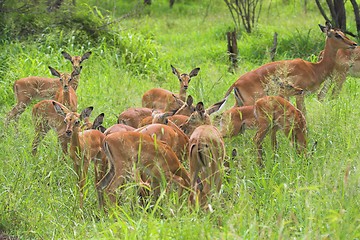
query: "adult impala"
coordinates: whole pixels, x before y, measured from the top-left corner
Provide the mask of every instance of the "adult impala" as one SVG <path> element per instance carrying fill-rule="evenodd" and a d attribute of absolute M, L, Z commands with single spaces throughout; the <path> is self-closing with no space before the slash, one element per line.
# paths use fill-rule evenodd
<path fill-rule="evenodd" d="M 256 145 L 258 154 L 258 164 L 263 167 L 262 156 L 262 142 L 270 129 L 272 131 L 271 135 L 273 148 L 275 150 L 277 145 L 276 138 L 276 132 L 280 129 L 284 132 L 286 136 L 290 138 L 292 143 L 296 145 L 298 153 L 306 153 L 307 136 L 306 119 L 300 110 L 293 106 L 290 102 L 279 96 L 266 96 L 257 100 L 254 107 L 254 113 L 257 121 L 258 129 L 254 137 L 254 141 Z"/>
<path fill-rule="evenodd" d="M 266 95 L 264 90 L 271 79 L 276 78 L 283 79 L 304 90 L 304 91 L 313 92 L 317 90 L 325 79 L 332 73 L 336 60 L 336 54 L 339 49 L 353 49 L 358 45 L 346 37 L 342 31 L 332 28 L 328 22 L 325 27 L 319 24 L 321 31 L 325 33 L 327 37 L 326 39 L 323 59 L 317 63 L 313 63 L 300 59 L 286 60 L 268 63 L 256 69 L 242 75 L 228 90 L 225 95 L 226 99 L 235 87 L 239 92 L 241 101 L 241 105 L 254 105 L 256 100 Z M 303 112 L 305 112 L 304 95 L 296 95 L 296 106 Z"/>
<path fill-rule="evenodd" d="M 65 109 L 54 100 L 52 103 L 55 110 L 62 117 L 65 124 L 65 132 L 68 137 L 70 137 L 70 156 L 74 163 L 74 169 L 78 177 L 78 184 L 80 195 L 80 207 L 83 207 L 83 192 L 87 177 L 88 169 L 91 161 L 94 161 L 95 177 L 95 185 L 99 182 L 105 174 L 107 169 L 107 161 L 106 156 L 102 149 L 102 143 L 105 138 L 104 134 L 98 130 L 93 129 L 82 131 L 80 123 L 81 115 L 75 112 L 72 112 Z M 104 114 L 101 114 L 100 116 L 94 124 L 94 128 L 101 125 Z M 83 111 L 83 114 L 90 115 L 87 113 L 92 111 L 92 108 L 88 108 Z M 100 164 L 100 170 L 99 167 L 99 162 Z M 100 202 L 100 195 L 99 200 Z"/>
<path fill-rule="evenodd" d="M 14 119 L 16 123 L 17 122 L 21 114 L 25 111 L 27 106 L 34 100 L 50 99 L 54 99 L 61 85 L 61 83 L 55 78 L 38 77 L 33 76 L 29 77 L 23 78 L 15 81 L 13 87 L 15 98 L 17 102 L 15 106 L 8 112 L 6 117 L 5 124 L 7 124 Z M 92 52 L 88 52 L 81 56 L 71 56 L 67 53 L 63 51 L 62 54 L 66 60 L 72 61 L 73 72 L 76 72 L 80 73 L 80 68 L 81 64 L 84 60 L 88 59 Z M 79 81 L 80 75 L 76 75 L 73 80 L 71 84 L 72 88 L 76 91 Z"/>
<path fill-rule="evenodd" d="M 190 202 L 193 204 L 199 203 L 202 207 L 207 208 L 206 204 L 210 198 L 211 191 L 219 192 L 222 184 L 222 167 L 225 157 L 225 146 L 221 135 L 217 128 L 211 125 L 210 114 L 219 110 L 223 103 L 215 104 L 210 109 L 205 110 L 202 102 L 199 102 L 196 107 L 196 111 L 189 118 L 181 127 L 184 131 L 186 133 L 190 135 L 188 157 L 189 155 L 190 171 L 190 177 L 192 192 L 190 195 Z M 200 183 L 198 180 L 200 177 Z"/>
<path fill-rule="evenodd" d="M 318 95 L 318 98 L 320 101 L 324 99 L 327 92 L 331 84 L 334 83 L 332 94 L 332 98 L 338 96 L 346 79 L 346 75 L 359 78 L 360 76 L 360 47 L 356 47 L 354 50 L 348 49 L 338 49 L 336 57 L 336 63 L 334 68 L 333 73 L 329 80 L 324 82 L 323 88 L 321 90 Z M 319 59 L 323 59 L 323 50 L 319 55 Z"/>
<path fill-rule="evenodd" d="M 169 182 L 173 181 L 179 184 L 179 194 L 181 194 L 183 188 L 187 188 L 191 185 L 188 173 L 169 146 L 146 135 L 136 132 L 117 132 L 106 136 L 102 145 L 110 163 L 110 169 L 101 181 L 97 184 L 97 188 L 100 193 L 106 192 L 111 202 L 116 203 L 115 191 L 124 184 L 124 181 L 130 177 L 134 177 L 136 181 L 141 181 L 140 175 L 146 179 L 150 179 L 152 190 L 155 191 L 155 196 L 158 196 L 160 183 L 164 177 Z M 101 207 L 104 202 L 100 202 Z"/>
<path fill-rule="evenodd" d="M 192 70 L 189 74 L 184 73 L 182 74 L 175 68 L 171 64 L 172 71 L 177 77 L 179 81 L 180 85 L 180 89 L 179 94 L 175 94 L 165 89 L 157 88 L 151 89 L 144 93 L 142 100 L 142 106 L 147 108 L 156 109 L 164 111 L 171 111 L 179 107 L 179 103 L 174 99 L 174 95 L 180 99 L 180 100 L 185 101 L 187 95 L 186 94 L 188 87 L 189 81 L 190 83 L 191 78 L 197 76 L 201 68 L 196 68 Z"/>

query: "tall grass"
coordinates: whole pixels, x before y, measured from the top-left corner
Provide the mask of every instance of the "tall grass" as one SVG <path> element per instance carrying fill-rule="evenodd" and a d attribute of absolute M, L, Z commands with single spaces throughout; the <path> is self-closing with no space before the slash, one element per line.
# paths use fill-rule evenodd
<path fill-rule="evenodd" d="M 360 86 L 356 80 L 349 77 L 338 99 L 331 100 L 327 98 L 322 104 L 313 96 L 306 97 L 309 149 L 316 140 L 318 145 L 312 156 L 307 159 L 297 156 L 287 139 L 279 133 L 279 149 L 276 155 L 272 152 L 269 139 L 265 141 L 265 167 L 261 170 L 256 163 L 256 154 L 252 140 L 255 132 L 250 130 L 241 136 L 226 140 L 226 150 L 229 156 L 233 148 L 237 149 L 238 155 L 230 164 L 230 170 L 224 178 L 224 182 L 220 195 L 212 200 L 213 213 L 188 209 L 187 196 L 178 197 L 175 193 L 163 194 L 157 202 L 143 206 L 139 204 L 134 184 L 130 182 L 119 191 L 120 205 L 110 209 L 107 214 L 98 209 L 92 171 L 86 186 L 84 208 L 79 210 L 78 194 L 76 178 L 70 158 L 63 162 L 55 134 L 51 131 L 41 143 L 37 157 L 31 156 L 31 144 L 34 134 L 31 117 L 31 106 L 21 115 L 18 131 L 11 125 L 6 130 L 1 120 L 2 136 L 0 140 L 0 230 L 23 239 L 205 239 L 345 239 L 355 239 L 360 237 L 360 220 L 359 183 L 358 170 L 360 166 L 358 148 L 360 144 L 358 119 L 360 115 L 358 94 Z M 275 31 L 279 33 L 279 45 L 277 60 L 301 57 L 309 60 L 312 53 L 316 55 L 324 46 L 325 38 L 316 25 L 324 22 L 314 6 L 310 6 L 306 15 L 298 5 L 280 6 L 278 1 L 273 2 L 269 14 L 264 10 L 259 23 L 253 34 L 239 33 L 240 67 L 235 74 L 229 74 L 225 32 L 234 27 L 225 5 L 219 0 L 176 2 L 173 9 L 169 9 L 166 1 L 157 1 L 137 18 L 127 18 L 114 25 L 113 39 L 104 39 L 97 42 L 85 42 L 79 45 L 75 38 L 61 38 L 61 32 L 46 36 L 39 42 L 4 42 L 0 47 L 0 104 L 1 116 L 5 116 L 15 102 L 11 86 L 16 79 L 32 75 L 49 76 L 48 64 L 61 71 L 71 70 L 70 63 L 61 56 L 61 50 L 80 55 L 89 50 L 94 53 L 84 63 L 78 91 L 79 109 L 92 105 L 94 109 L 93 116 L 105 112 L 105 127 L 114 124 L 119 113 L 128 107 L 141 106 L 141 96 L 147 90 L 154 87 L 161 87 L 178 92 L 178 81 L 171 71 L 170 63 L 184 73 L 196 67 L 201 68 L 198 76 L 192 80 L 188 91 L 196 101 L 204 101 L 206 107 L 221 99 L 228 88 L 240 75 L 269 61 L 267 50 L 272 46 L 272 36 Z M 125 3 L 119 5 L 107 0 L 111 13 L 115 16 L 123 14 L 121 8 L 130 9 L 133 5 Z M 230 107 L 234 103 L 231 97 L 225 108 Z"/>

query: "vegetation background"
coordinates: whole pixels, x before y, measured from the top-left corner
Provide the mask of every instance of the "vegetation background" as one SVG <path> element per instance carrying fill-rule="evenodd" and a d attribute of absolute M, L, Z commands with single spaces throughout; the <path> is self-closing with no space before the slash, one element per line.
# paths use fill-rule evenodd
<path fill-rule="evenodd" d="M 359 171 L 360 165 L 359 148 L 360 84 L 354 79 L 349 77 L 339 97 L 333 100 L 326 98 L 324 102 L 318 102 L 314 93 L 306 98 L 309 148 L 317 140 L 317 148 L 311 158 L 307 159 L 297 156 L 284 137 L 280 137 L 279 150 L 275 156 L 272 152 L 269 141 L 265 142 L 265 169 L 259 169 L 252 139 L 255 131 L 248 131 L 242 136 L 225 140 L 228 156 L 235 147 L 239 155 L 230 163 L 231 169 L 224 179 L 221 195 L 212 201 L 213 212 L 189 211 L 186 196 L 179 199 L 176 194 L 162 195 L 156 204 L 142 207 L 138 204 L 134 187 L 131 183 L 120 191 L 121 204 L 105 214 L 98 209 L 92 175 L 88 180 L 84 209 L 79 208 L 75 174 L 70 157 L 64 163 L 54 132 L 49 133 L 41 145 L 37 157 L 31 156 L 31 143 L 34 135 L 30 106 L 21 117 L 18 130 L 12 125 L 8 128 L 0 121 L 2 132 L 0 140 L 0 232 L 26 239 L 253 239 L 360 239 L 360 184 Z M 261 13 L 252 33 L 238 31 L 239 67 L 234 74 L 230 72 L 227 51 L 226 32 L 234 29 L 234 23 L 223 0 L 178 0 L 171 9 L 167 0 L 153 0 L 151 5 L 143 6 L 142 1 L 78 0 L 74 6 L 72 1 L 64 1 L 58 12 L 46 8 L 46 1 L 1 1 L 9 9 L 23 9 L 23 4 L 33 4 L 32 12 L 10 11 L 1 15 L 0 70 L 0 113 L 3 118 L 15 102 L 12 86 L 16 79 L 31 76 L 50 76 L 48 65 L 62 71 L 71 71 L 71 64 L 62 58 L 61 51 L 66 51 L 72 55 L 81 55 L 90 49 L 94 54 L 84 63 L 78 92 L 79 109 L 92 105 L 94 109 L 93 118 L 104 111 L 106 128 L 115 123 L 119 113 L 129 107 L 141 106 L 141 96 L 147 90 L 156 86 L 178 92 L 178 81 L 169 68 L 171 63 L 183 73 L 197 67 L 201 68 L 199 75 L 192 80 L 188 91 L 196 101 L 202 101 L 208 106 L 220 100 L 230 85 L 242 74 L 270 61 L 269 49 L 272 45 L 274 31 L 278 33 L 277 60 L 298 58 L 316 62 L 318 52 L 324 48 L 325 38 L 317 24 L 325 24 L 315 4 L 310 0 L 304 9 L 303 1 L 285 0 L 264 0 Z M 355 30 L 355 23 L 348 20 L 348 28 Z M 224 109 L 234 105 L 232 96 Z"/>

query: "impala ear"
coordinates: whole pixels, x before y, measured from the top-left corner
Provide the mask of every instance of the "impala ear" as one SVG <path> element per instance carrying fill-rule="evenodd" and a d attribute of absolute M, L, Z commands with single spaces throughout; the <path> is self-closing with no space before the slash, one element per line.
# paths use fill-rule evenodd
<path fill-rule="evenodd" d="M 52 103 L 56 112 L 60 115 L 64 117 L 65 119 L 66 114 L 62 107 L 58 102 L 54 101 L 52 101 Z"/>
<path fill-rule="evenodd" d="M 47 67 L 49 68 L 52 75 L 60 78 L 60 73 L 56 70 L 50 66 Z"/>
<path fill-rule="evenodd" d="M 221 101 L 214 104 L 210 107 L 207 110 L 206 108 L 206 112 L 208 115 L 212 115 L 211 114 L 220 110 L 226 101 L 226 99 L 225 99 L 221 100 Z"/>
<path fill-rule="evenodd" d="M 97 128 L 100 132 L 105 133 L 106 129 L 104 126 L 100 125 L 101 126 L 97 126 L 99 127 Z"/>
<path fill-rule="evenodd" d="M 68 52 L 62 51 L 61 53 L 65 59 L 70 60 L 68 61 L 72 61 L 72 56 L 71 58 L 70 54 L 66 53 Z"/>
<path fill-rule="evenodd" d="M 82 120 L 82 122 L 85 118 L 90 117 L 91 114 L 93 110 L 93 107 L 91 106 L 86 108 L 81 112 L 80 116 L 80 120 Z"/>
<path fill-rule="evenodd" d="M 180 77 L 180 73 L 175 67 L 174 68 L 172 64 L 171 66 L 172 70 L 173 74 L 175 74 L 179 79 Z"/>
<path fill-rule="evenodd" d="M 89 52 L 87 52 L 82 56 L 81 61 L 81 62 L 89 58 L 92 53 L 90 50 Z"/>
<path fill-rule="evenodd" d="M 197 76 L 199 71 L 200 71 L 200 68 L 196 68 L 192 70 L 189 74 L 190 78 L 193 77 Z"/>
<path fill-rule="evenodd" d="M 196 109 L 196 110 L 200 115 L 204 115 L 205 113 L 204 105 L 203 102 L 199 102 L 198 104 L 197 102 Z"/>
<path fill-rule="evenodd" d="M 193 103 L 193 98 L 190 94 L 187 98 L 186 102 L 188 106 L 191 106 Z"/>
<path fill-rule="evenodd" d="M 104 118 L 104 113 L 102 113 L 97 117 L 96 117 L 93 123 L 93 124 L 92 128 L 94 129 L 98 129 L 103 122 Z"/>

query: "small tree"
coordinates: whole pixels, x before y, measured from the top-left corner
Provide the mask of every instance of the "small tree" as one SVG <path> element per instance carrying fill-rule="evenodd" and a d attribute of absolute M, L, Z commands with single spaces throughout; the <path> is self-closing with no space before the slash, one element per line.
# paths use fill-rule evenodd
<path fill-rule="evenodd" d="M 333 26 L 340 29 L 345 33 L 346 33 L 352 36 L 356 36 L 356 35 L 348 31 L 347 32 L 346 19 L 346 15 L 345 4 L 344 0 L 326 0 L 326 6 L 323 6 L 320 2 L 320 0 L 315 0 L 319 10 L 322 15 L 327 22 L 331 22 Z M 355 0 L 351 0 L 352 6 L 353 4 L 355 18 L 357 26 L 358 35 L 359 37 L 360 29 L 360 17 L 358 5 Z M 331 18 L 331 20 L 329 16 L 327 15 L 330 14 Z"/>
<path fill-rule="evenodd" d="M 226 4 L 228 7 L 233 19 L 237 31 L 239 32 L 241 24 L 245 27 L 246 32 L 251 33 L 253 27 L 258 20 L 260 13 L 262 5 L 262 0 L 224 0 Z"/>

